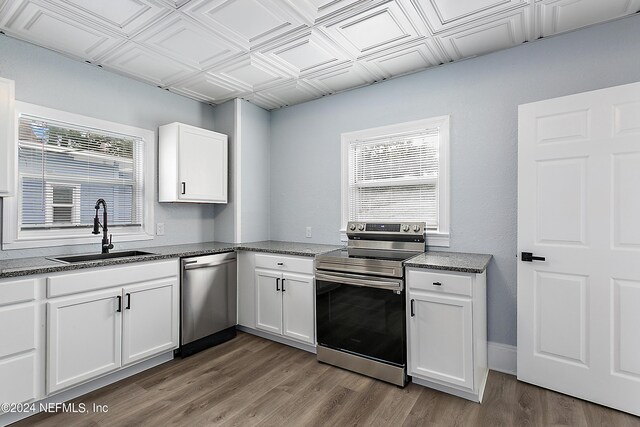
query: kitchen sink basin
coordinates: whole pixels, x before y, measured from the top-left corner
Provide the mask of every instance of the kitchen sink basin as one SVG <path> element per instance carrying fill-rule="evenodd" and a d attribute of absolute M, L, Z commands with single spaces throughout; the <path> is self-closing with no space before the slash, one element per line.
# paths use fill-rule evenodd
<path fill-rule="evenodd" d="M 117 252 L 94 254 L 77 255 L 69 256 L 65 256 L 50 258 L 52 260 L 65 263 L 74 263 L 92 261 L 101 260 L 122 258 L 127 257 L 136 257 L 148 255 L 155 255 L 152 253 L 141 251 L 123 251 L 121 252 Z"/>

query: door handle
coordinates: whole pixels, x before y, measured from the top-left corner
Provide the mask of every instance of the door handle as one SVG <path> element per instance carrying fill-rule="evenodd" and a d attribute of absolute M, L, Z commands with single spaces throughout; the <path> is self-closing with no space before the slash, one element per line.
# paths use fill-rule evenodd
<path fill-rule="evenodd" d="M 131 294 L 129 293 L 126 294 L 127 298 L 127 304 L 125 308 L 125 309 L 129 310 L 131 307 Z"/>
<path fill-rule="evenodd" d="M 532 256 L 534 255 L 530 252 L 522 252 L 521 255 L 521 260 L 525 262 L 540 261 L 546 261 L 545 257 L 537 256 Z"/>
<path fill-rule="evenodd" d="M 414 305 L 415 300 L 413 299 L 411 299 L 410 302 L 410 317 L 414 317 L 415 316 Z"/>
<path fill-rule="evenodd" d="M 186 194 L 186 182 L 181 182 L 182 189 L 181 194 L 184 195 Z"/>
<path fill-rule="evenodd" d="M 116 296 L 117 300 L 117 308 L 116 312 L 121 312 L 122 310 L 122 297 L 120 296 Z"/>
<path fill-rule="evenodd" d="M 282 292 L 285 292 L 285 288 L 284 286 L 285 280 L 283 277 L 282 282 L 281 288 Z"/>
<path fill-rule="evenodd" d="M 280 291 L 279 285 L 280 279 L 281 278 L 276 278 L 276 291 Z"/>

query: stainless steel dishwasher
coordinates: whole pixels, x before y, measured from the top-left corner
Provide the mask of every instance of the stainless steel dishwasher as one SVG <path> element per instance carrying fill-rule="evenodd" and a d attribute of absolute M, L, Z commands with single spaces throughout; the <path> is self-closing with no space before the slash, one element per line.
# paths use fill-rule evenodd
<path fill-rule="evenodd" d="M 181 345 L 179 350 L 180 356 L 185 357 L 209 347 L 219 344 L 236 336 L 237 312 L 236 304 L 237 294 L 237 283 L 236 256 L 235 252 L 226 253 L 181 259 Z"/>

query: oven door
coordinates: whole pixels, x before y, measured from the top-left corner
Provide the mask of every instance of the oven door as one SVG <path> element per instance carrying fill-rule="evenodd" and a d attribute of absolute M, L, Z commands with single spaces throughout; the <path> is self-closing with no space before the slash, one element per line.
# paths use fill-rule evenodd
<path fill-rule="evenodd" d="M 371 359 L 404 367 L 406 363 L 405 344 L 406 334 L 404 292 L 403 280 L 321 271 L 316 270 L 316 311 L 318 344 L 330 348 L 351 353 Z"/>

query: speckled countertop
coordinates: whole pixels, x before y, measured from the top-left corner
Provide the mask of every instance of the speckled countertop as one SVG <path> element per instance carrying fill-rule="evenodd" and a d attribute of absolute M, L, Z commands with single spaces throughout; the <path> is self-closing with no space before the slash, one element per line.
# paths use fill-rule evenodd
<path fill-rule="evenodd" d="M 0 278 L 4 278 L 51 273 L 81 269 L 148 261 L 221 253 L 237 250 L 249 250 L 253 251 L 313 257 L 319 254 L 340 248 L 339 246 L 289 242 L 269 241 L 238 244 L 215 242 L 139 248 L 135 250 L 152 253 L 150 255 L 146 255 L 81 262 L 72 264 L 63 263 L 44 257 L 25 258 L 0 261 Z"/>
<path fill-rule="evenodd" d="M 404 262 L 405 267 L 413 267 L 473 273 L 482 273 L 487 267 L 493 255 L 483 254 L 447 252 L 433 251 L 429 251 L 418 255 Z"/>

